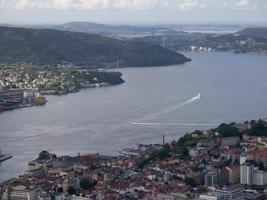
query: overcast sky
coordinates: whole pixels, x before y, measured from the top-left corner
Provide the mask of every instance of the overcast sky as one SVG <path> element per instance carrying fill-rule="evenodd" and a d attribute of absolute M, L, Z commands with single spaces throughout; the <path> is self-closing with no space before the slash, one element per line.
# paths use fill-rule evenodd
<path fill-rule="evenodd" d="M 258 22 L 263 23 L 267 23 L 267 0 L 0 0 L 0 23 L 19 23 L 30 24 L 59 23 L 73 21 L 88 21 L 95 22 L 118 23 L 174 23 L 203 22 L 201 23 L 218 22 L 232 23 L 241 22 L 251 24 Z"/>

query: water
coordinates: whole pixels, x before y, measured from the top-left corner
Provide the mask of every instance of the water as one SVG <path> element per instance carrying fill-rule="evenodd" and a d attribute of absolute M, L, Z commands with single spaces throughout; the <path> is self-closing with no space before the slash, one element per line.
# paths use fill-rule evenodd
<path fill-rule="evenodd" d="M 4 151 L 12 154 L 13 158 L 0 164 L 0 181 L 17 176 L 26 169 L 28 161 L 33 160 L 42 149 L 57 153 L 59 155 L 95 152 L 106 154 L 116 154 L 122 148 L 134 147 L 138 143 L 160 143 L 164 134 L 168 141 L 178 138 L 185 133 L 192 130 L 210 128 L 219 123 L 235 121 L 241 122 L 248 120 L 266 117 L 267 105 L 267 56 L 262 55 L 219 53 L 184 53 L 192 58 L 194 62 L 176 66 L 149 68 L 131 68 L 121 69 L 126 83 L 121 85 L 105 88 L 81 90 L 81 92 L 64 96 L 49 96 L 47 105 L 11 111 L 0 114 L 0 148 Z"/>

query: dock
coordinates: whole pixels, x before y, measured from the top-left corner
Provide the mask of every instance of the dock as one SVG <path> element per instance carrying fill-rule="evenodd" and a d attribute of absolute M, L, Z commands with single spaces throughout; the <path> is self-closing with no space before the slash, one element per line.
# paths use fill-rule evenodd
<path fill-rule="evenodd" d="M 4 161 L 12 158 L 12 155 L 0 155 L 0 163 Z"/>

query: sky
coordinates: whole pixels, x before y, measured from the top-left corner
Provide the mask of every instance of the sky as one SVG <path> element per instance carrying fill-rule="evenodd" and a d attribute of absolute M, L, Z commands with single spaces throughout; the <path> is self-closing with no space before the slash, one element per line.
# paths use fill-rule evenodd
<path fill-rule="evenodd" d="M 248 24 L 259 23 L 267 24 L 267 0 L 0 0 L 0 23 L 27 24 L 56 24 L 74 21 L 84 21 L 108 23 L 116 23 L 123 24 L 138 23 L 142 24 L 151 23 L 155 24 L 160 23 L 166 23 L 170 24 L 175 23 L 227 23 L 231 24 L 240 23 Z"/>

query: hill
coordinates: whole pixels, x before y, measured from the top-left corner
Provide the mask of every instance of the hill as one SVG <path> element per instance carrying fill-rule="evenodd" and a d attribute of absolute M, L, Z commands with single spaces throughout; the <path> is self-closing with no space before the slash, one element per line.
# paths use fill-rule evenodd
<path fill-rule="evenodd" d="M 80 32 L 98 34 L 112 36 L 110 35 L 115 36 L 130 37 L 133 35 L 152 34 L 158 34 L 171 31 L 171 29 L 165 27 L 151 26 L 141 26 L 121 25 L 108 25 L 89 22 L 70 22 L 68 23 L 52 26 L 48 26 L 45 28 L 49 28 L 59 30 L 63 30 L 75 32 Z"/>
<path fill-rule="evenodd" d="M 241 35 L 251 36 L 258 37 L 267 37 L 267 27 L 256 27 L 254 28 L 246 28 L 238 32 L 237 33 Z"/>
<path fill-rule="evenodd" d="M 141 41 L 150 43 L 160 45 L 173 51 L 227 51 L 235 53 L 252 53 L 267 54 L 267 37 L 259 37 L 264 36 L 265 28 L 257 29 L 251 29 L 249 28 L 239 32 L 233 33 L 222 34 L 204 33 L 189 33 L 183 32 L 163 35 L 150 36 L 135 38 L 136 41 Z"/>
<path fill-rule="evenodd" d="M 17 62 L 31 62 L 35 64 L 48 64 L 55 65 L 65 63 L 70 63 L 75 65 L 93 67 L 116 67 L 119 60 L 120 67 L 132 67 L 155 66 L 169 65 L 185 63 L 190 60 L 183 55 L 166 49 L 158 45 L 150 44 L 144 42 L 121 40 L 92 34 L 46 29 L 32 29 L 8 27 L 0 27 L 0 62 L 12 63 Z"/>

